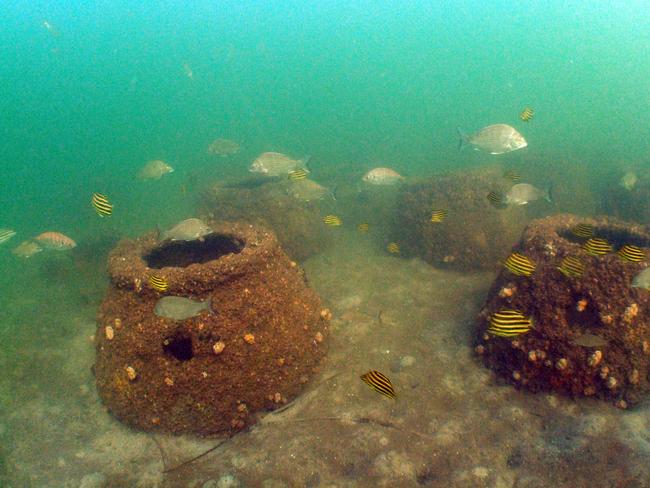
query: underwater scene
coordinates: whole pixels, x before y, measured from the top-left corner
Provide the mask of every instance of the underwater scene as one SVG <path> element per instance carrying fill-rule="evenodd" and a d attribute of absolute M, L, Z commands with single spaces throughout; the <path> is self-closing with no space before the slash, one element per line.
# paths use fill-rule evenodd
<path fill-rule="evenodd" d="M 0 174 L 0 486 L 10 488 L 481 487 L 492 488 L 599 487 L 650 488 L 650 57 L 650 10 L 646 2 L 548 1 L 235 1 L 153 2 L 11 1 L 0 8 L 2 167 Z"/>

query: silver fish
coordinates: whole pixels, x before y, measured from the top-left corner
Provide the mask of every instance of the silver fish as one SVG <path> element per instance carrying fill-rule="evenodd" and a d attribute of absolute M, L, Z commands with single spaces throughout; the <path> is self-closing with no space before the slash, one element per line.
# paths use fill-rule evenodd
<path fill-rule="evenodd" d="M 275 152 L 266 152 L 261 154 L 254 160 L 249 169 L 250 172 L 260 173 L 266 176 L 277 176 L 288 175 L 290 171 L 295 170 L 299 168 L 303 168 L 309 172 L 306 167 L 307 158 L 298 160 L 290 158 L 290 157 L 284 154 Z"/>
<path fill-rule="evenodd" d="M 626 189 L 626 190 L 631 191 L 635 186 L 638 181 L 638 177 L 637 177 L 636 173 L 629 171 L 631 172 L 626 172 L 620 180 L 620 185 Z"/>
<path fill-rule="evenodd" d="M 521 149 L 527 146 L 527 142 L 523 136 L 514 128 L 505 124 L 494 124 L 483 128 L 473 134 L 466 134 L 458 127 L 458 131 L 460 138 L 459 150 L 468 145 L 472 146 L 476 150 L 482 150 L 492 154 L 501 154 Z"/>
<path fill-rule="evenodd" d="M 370 184 L 377 185 L 394 185 L 398 183 L 405 178 L 395 171 L 389 168 L 379 167 L 380 168 L 375 168 L 369 171 L 362 177 L 362 181 Z"/>
<path fill-rule="evenodd" d="M 152 160 L 145 164 L 140 170 L 137 174 L 137 179 L 148 180 L 156 180 L 160 179 L 164 175 L 172 172 L 175 170 L 169 165 L 161 160 Z"/>
<path fill-rule="evenodd" d="M 156 303 L 154 310 L 156 315 L 176 320 L 184 320 L 198 315 L 203 311 L 212 311 L 211 304 L 211 298 L 204 301 L 197 300 L 176 296 L 166 296 L 159 299 Z"/>
<path fill-rule="evenodd" d="M 295 198 L 304 201 L 315 201 L 323 198 L 328 195 L 335 199 L 331 191 L 327 188 L 319 184 L 312 180 L 304 179 L 291 183 L 288 189 L 288 193 Z"/>
<path fill-rule="evenodd" d="M 505 197 L 505 203 L 509 205 L 524 205 L 530 202 L 543 198 L 552 203 L 551 191 L 550 186 L 547 190 L 543 191 L 532 185 L 527 183 L 521 183 L 513 186 L 507 193 Z"/>
<path fill-rule="evenodd" d="M 180 222 L 170 229 L 162 233 L 161 240 L 186 241 L 200 240 L 205 236 L 215 232 L 204 222 L 197 218 L 190 218 Z"/>
<path fill-rule="evenodd" d="M 14 230 L 6 228 L 0 228 L 0 244 L 1 244 L 9 240 L 17 234 Z"/>
<path fill-rule="evenodd" d="M 632 287 L 641 288 L 645 289 L 650 291 L 650 267 L 649 267 L 637 274 L 634 278 L 632 283 Z"/>

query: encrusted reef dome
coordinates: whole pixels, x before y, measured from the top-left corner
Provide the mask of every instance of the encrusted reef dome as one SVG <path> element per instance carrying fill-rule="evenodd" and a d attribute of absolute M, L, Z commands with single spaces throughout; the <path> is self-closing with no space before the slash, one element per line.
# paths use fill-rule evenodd
<path fill-rule="evenodd" d="M 521 274 L 515 274 L 505 266 L 490 290 L 486 304 L 479 315 L 475 340 L 475 349 L 485 365 L 518 386 L 534 391 L 550 390 L 569 395 L 598 397 L 612 401 L 618 406 L 624 408 L 637 402 L 650 388 L 650 290 L 633 286 L 634 278 L 647 267 L 650 253 L 650 234 L 641 226 L 605 218 L 585 219 L 570 215 L 558 215 L 531 222 L 513 251 L 520 255 L 510 266 Z"/>
<path fill-rule="evenodd" d="M 210 234 L 191 241 L 159 241 L 155 233 L 133 240 L 122 240 L 109 256 L 110 286 L 98 314 L 95 373 L 98 391 L 104 403 L 117 418 L 136 428 L 174 433 L 192 433 L 206 436 L 237 431 L 254 422 L 254 413 L 279 406 L 295 397 L 313 373 L 323 355 L 327 326 L 318 296 L 307 286 L 301 269 L 287 257 L 271 231 L 245 224 L 208 222 Z"/>

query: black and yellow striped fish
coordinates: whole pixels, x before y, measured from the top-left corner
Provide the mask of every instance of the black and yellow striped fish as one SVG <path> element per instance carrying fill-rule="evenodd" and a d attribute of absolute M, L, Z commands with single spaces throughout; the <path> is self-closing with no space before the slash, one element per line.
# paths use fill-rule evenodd
<path fill-rule="evenodd" d="M 378 392 L 392 399 L 396 399 L 397 395 L 396 394 L 393 386 L 389 378 L 380 372 L 375 370 L 371 370 L 364 374 L 360 377 L 365 383 Z"/>
<path fill-rule="evenodd" d="M 521 312 L 517 310 L 501 310 L 501 311 L 493 313 L 490 318 L 489 325 L 487 331 L 493 335 L 501 337 L 515 337 L 528 332 L 533 328 L 532 318 L 526 316 Z"/>
<path fill-rule="evenodd" d="M 513 169 L 509 169 L 504 172 L 503 177 L 514 182 L 515 181 L 517 181 L 521 179 L 521 174 L 514 170 Z"/>
<path fill-rule="evenodd" d="M 531 276 L 536 269 L 536 265 L 531 259 L 526 256 L 522 254 L 516 253 L 512 253 L 506 260 L 503 265 L 511 272 L 516 275 L 521 276 Z"/>
<path fill-rule="evenodd" d="M 95 192 L 92 196 L 91 203 L 93 207 L 97 213 L 100 217 L 107 216 L 111 216 L 113 209 L 113 205 L 109 201 L 107 196 L 103 194 Z"/>
<path fill-rule="evenodd" d="M 609 253 L 613 250 L 612 246 L 606 239 L 602 238 L 592 237 L 585 242 L 582 247 L 585 252 L 592 255 L 597 256 L 604 255 Z"/>
<path fill-rule="evenodd" d="M 577 237 L 588 238 L 592 237 L 596 231 L 592 225 L 584 223 L 580 223 L 571 229 L 571 233 Z"/>
<path fill-rule="evenodd" d="M 297 181 L 302 180 L 306 178 L 308 174 L 307 170 L 303 168 L 298 168 L 288 172 L 288 178 L 293 181 Z"/>
<path fill-rule="evenodd" d="M 400 252 L 400 248 L 399 246 L 396 242 L 392 242 L 387 245 L 387 249 L 389 253 L 394 254 L 399 254 Z"/>
<path fill-rule="evenodd" d="M 568 277 L 581 277 L 584 273 L 585 269 L 585 265 L 579 258 L 572 256 L 566 256 L 561 262 L 557 269 L 561 272 Z"/>
<path fill-rule="evenodd" d="M 529 107 L 525 107 L 522 111 L 519 116 L 522 121 L 527 122 L 531 120 L 534 116 L 534 111 L 533 109 Z"/>
<path fill-rule="evenodd" d="M 367 233 L 369 230 L 369 224 L 364 222 L 359 224 L 358 223 L 357 230 L 362 233 Z"/>
<path fill-rule="evenodd" d="M 430 221 L 433 223 L 439 223 L 444 221 L 447 215 L 447 211 L 443 210 L 434 210 L 432 213 Z"/>
<path fill-rule="evenodd" d="M 148 276 L 148 282 L 152 289 L 162 293 L 168 290 L 169 286 L 167 279 L 165 277 L 152 274 Z"/>
<path fill-rule="evenodd" d="M 323 218 L 323 222 L 327 225 L 337 227 L 335 226 L 340 226 L 342 225 L 342 221 L 338 216 L 334 215 L 328 215 Z"/>
<path fill-rule="evenodd" d="M 490 203 L 497 208 L 504 208 L 505 206 L 505 200 L 504 195 L 498 192 L 492 191 L 491 191 L 487 194 L 487 198 Z"/>
<path fill-rule="evenodd" d="M 626 261 L 635 262 L 642 262 L 645 258 L 645 251 L 641 248 L 637 246 L 628 244 L 620 248 L 617 253 L 620 258 Z"/>

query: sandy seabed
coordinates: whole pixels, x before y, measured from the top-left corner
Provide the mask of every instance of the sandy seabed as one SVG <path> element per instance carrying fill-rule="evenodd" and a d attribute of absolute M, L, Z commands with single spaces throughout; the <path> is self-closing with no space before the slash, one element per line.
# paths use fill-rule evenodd
<path fill-rule="evenodd" d="M 496 487 L 511 488 L 574 487 L 650 487 L 650 405 L 648 401 L 631 411 L 618 410 L 609 404 L 588 399 L 573 400 L 548 394 L 532 395 L 502 384 L 476 360 L 470 345 L 475 316 L 481 307 L 494 275 L 440 271 L 417 259 L 392 257 L 373 246 L 368 236 L 355 235 L 303 264 L 309 281 L 332 312 L 330 348 L 319 377 L 312 382 L 307 391 L 284 410 L 266 415 L 250 430 L 227 440 L 207 455 L 185 466 L 174 468 L 220 441 L 137 433 L 111 418 L 97 398 L 92 373 L 95 296 L 82 305 L 66 296 L 45 293 L 42 298 L 18 294 L 4 305 L 2 376 L 0 383 L 0 486 L 17 487 L 266 487 Z M 372 368 L 389 375 L 399 396 L 396 401 L 377 394 L 358 378 Z M 37 320 L 46 314 L 52 319 L 45 325 Z"/>

